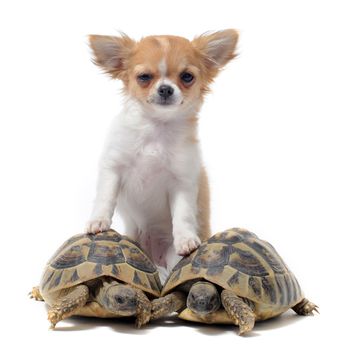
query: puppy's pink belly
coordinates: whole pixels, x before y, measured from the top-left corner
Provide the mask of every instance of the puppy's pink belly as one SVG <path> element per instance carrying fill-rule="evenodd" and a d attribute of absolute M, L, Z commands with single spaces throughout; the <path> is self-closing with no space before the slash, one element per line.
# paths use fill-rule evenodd
<path fill-rule="evenodd" d="M 172 242 L 164 237 L 160 237 L 157 235 L 152 235 L 152 233 L 141 233 L 138 239 L 142 247 L 156 265 L 160 266 L 167 267 L 166 260 L 166 255 L 168 250 L 172 243 Z"/>

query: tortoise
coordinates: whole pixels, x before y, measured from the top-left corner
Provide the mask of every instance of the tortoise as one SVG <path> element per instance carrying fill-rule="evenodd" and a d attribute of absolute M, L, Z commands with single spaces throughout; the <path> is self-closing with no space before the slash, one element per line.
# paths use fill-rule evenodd
<path fill-rule="evenodd" d="M 179 261 L 166 280 L 161 293 L 162 297 L 152 300 L 152 319 L 156 319 L 175 311 L 179 312 L 179 317 L 186 320 L 205 323 L 213 323 L 234 324 L 239 326 L 239 335 L 252 331 L 255 321 L 268 319 L 279 315 L 291 308 L 299 315 L 312 315 L 314 310 L 318 312 L 316 305 L 304 298 L 302 291 L 297 280 L 271 244 L 260 239 L 253 233 L 241 228 L 233 228 L 214 235 L 188 256 Z"/>
<path fill-rule="evenodd" d="M 54 328 L 57 322 L 73 315 L 78 315 L 94 317 L 105 317 L 136 316 L 136 326 L 140 327 L 149 321 L 151 313 L 151 304 L 149 298 L 160 297 L 161 285 L 156 267 L 148 257 L 137 244 L 126 236 L 120 234 L 113 230 L 109 230 L 96 234 L 78 234 L 67 240 L 57 251 L 47 264 L 43 273 L 39 287 L 34 287 L 31 293 L 31 297 L 37 300 L 43 300 L 49 305 L 48 318 L 51 323 L 51 328 Z"/>

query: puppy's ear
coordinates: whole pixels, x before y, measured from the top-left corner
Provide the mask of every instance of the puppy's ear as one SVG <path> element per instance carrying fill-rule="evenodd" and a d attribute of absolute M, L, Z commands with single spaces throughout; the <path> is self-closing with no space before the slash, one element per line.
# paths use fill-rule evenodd
<path fill-rule="evenodd" d="M 235 57 L 234 53 L 238 39 L 238 32 L 233 29 L 229 29 L 225 30 L 212 33 L 205 33 L 195 38 L 192 42 L 193 46 L 199 51 L 202 56 L 204 60 L 205 65 L 210 69 L 217 70 L 221 68 L 229 61 Z"/>
<path fill-rule="evenodd" d="M 94 56 L 94 63 L 102 68 L 105 72 L 109 74 L 114 78 L 123 79 L 123 74 L 126 70 L 127 62 L 135 45 L 135 41 L 130 38 L 124 34 L 119 37 L 110 36 L 92 35 L 89 36 L 90 47 L 92 48 Z"/>

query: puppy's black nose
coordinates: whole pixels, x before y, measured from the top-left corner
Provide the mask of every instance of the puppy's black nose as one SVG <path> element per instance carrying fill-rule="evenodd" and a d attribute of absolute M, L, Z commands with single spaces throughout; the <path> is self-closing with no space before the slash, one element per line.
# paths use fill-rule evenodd
<path fill-rule="evenodd" d="M 169 97 L 174 94 L 174 89 L 169 85 L 161 85 L 158 89 L 158 93 L 161 97 L 165 99 Z"/>

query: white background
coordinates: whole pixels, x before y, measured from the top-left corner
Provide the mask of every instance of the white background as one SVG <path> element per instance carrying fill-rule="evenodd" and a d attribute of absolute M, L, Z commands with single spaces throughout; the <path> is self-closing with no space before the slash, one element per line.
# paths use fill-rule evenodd
<path fill-rule="evenodd" d="M 345 1 L 149 1 L 12 1 L 0 4 L 0 127 L 1 177 L 0 187 L 1 243 L 1 342 L 11 349 L 21 346 L 32 349 L 98 349 L 131 347 L 141 349 L 217 349 L 221 348 L 268 349 L 318 348 L 323 345 L 345 347 L 349 304 L 349 166 L 349 86 L 350 82 L 349 13 Z M 122 30 L 136 39 L 153 34 L 175 34 L 190 38 L 208 30 L 217 30 L 232 27 L 240 30 L 239 57 L 224 70 L 214 84 L 200 115 L 200 137 L 211 184 L 213 233 L 234 226 L 246 227 L 272 243 L 296 275 L 307 296 L 319 306 L 321 314 L 314 317 L 299 317 L 290 312 L 277 319 L 258 324 L 250 336 L 238 337 L 236 327 L 206 326 L 162 320 L 137 331 L 131 322 L 82 319 L 71 319 L 60 323 L 55 331 L 49 331 L 44 304 L 27 299 L 27 292 L 38 283 L 45 263 L 57 247 L 71 235 L 82 231 L 89 216 L 94 195 L 98 159 L 108 126 L 121 107 L 120 82 L 110 80 L 91 63 L 86 34 L 92 33 L 112 35 Z M 117 217 L 113 228 L 123 230 Z"/>

